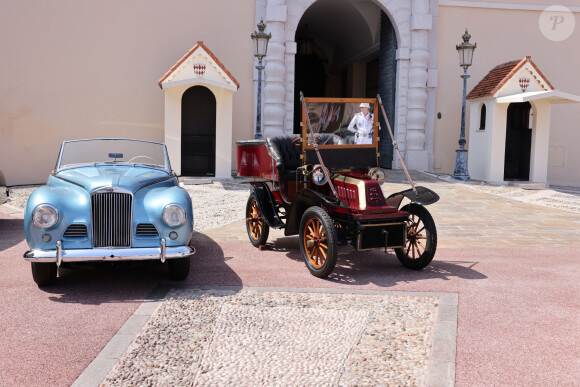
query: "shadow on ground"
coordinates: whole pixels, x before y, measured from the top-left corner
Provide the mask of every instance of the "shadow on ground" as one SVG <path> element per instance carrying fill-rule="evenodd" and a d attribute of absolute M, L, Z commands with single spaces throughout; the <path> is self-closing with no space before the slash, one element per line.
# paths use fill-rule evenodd
<path fill-rule="evenodd" d="M 348 246 L 339 246 L 338 258 L 335 269 L 325 280 L 329 282 L 359 286 L 369 284 L 373 284 L 383 287 L 391 287 L 398 284 L 431 279 L 451 280 L 453 278 L 476 280 L 486 279 L 488 277 L 476 270 L 478 261 L 443 261 L 437 260 L 437 252 L 431 264 L 422 270 L 413 270 L 403 267 L 392 250 L 386 253 L 382 250 L 362 251 L 357 251 Z M 271 244 L 272 250 L 285 253 L 288 258 L 295 261 L 303 262 L 303 257 L 298 246 L 299 241 L 297 237 L 282 237 Z M 304 270 L 308 270 L 305 265 Z"/>
<path fill-rule="evenodd" d="M 12 247 L 18 244 L 24 240 L 23 227 L 23 219 L 8 218 L 10 219 L 0 218 L 0 252 Z"/>
<path fill-rule="evenodd" d="M 225 263 L 227 259 L 219 245 L 205 234 L 195 233 L 191 243 L 196 249 L 196 254 L 192 257 L 190 272 L 187 278 L 183 281 L 173 281 L 169 279 L 168 263 L 152 262 L 81 263 L 72 264 L 60 269 L 59 276 L 55 285 L 41 288 L 44 292 L 48 293 L 51 301 L 62 303 L 98 304 L 143 301 L 156 288 L 161 285 L 171 288 L 184 284 L 190 284 L 215 278 L 216 284 L 226 283 L 234 286 L 243 284 L 240 279 Z"/>

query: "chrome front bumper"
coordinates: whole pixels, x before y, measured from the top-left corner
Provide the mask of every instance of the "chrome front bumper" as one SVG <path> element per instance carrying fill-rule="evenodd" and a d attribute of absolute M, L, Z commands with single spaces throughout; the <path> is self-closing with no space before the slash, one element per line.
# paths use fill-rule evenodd
<path fill-rule="evenodd" d="M 61 241 L 57 241 L 57 250 L 33 250 L 27 251 L 24 255 L 25 260 L 33 262 L 56 262 L 58 267 L 63 262 L 93 262 L 104 261 L 159 260 L 163 263 L 167 259 L 183 258 L 195 254 L 195 248 L 187 246 L 166 247 L 165 239 L 161 239 L 161 247 L 141 248 L 109 248 L 77 249 L 67 250 L 63 249 Z"/>

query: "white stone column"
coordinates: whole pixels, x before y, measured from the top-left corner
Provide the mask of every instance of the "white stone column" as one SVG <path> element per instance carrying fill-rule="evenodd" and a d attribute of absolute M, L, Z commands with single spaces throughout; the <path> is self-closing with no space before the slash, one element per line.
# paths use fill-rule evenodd
<path fill-rule="evenodd" d="M 490 148 L 491 150 L 490 163 L 489 182 L 496 183 L 504 182 L 505 151 L 506 139 L 506 134 L 507 112 L 509 104 L 505 103 L 500 104 L 494 101 L 485 107 L 487 112 L 491 111 L 492 113 L 490 117 L 486 121 L 486 130 L 490 129 L 492 131 L 491 136 Z"/>
<path fill-rule="evenodd" d="M 532 130 L 531 152 L 529 178 L 530 182 L 543 183 L 547 183 L 548 156 L 549 152 L 549 138 L 550 126 L 551 106 L 549 102 L 545 100 L 533 101 L 532 107 L 534 120 Z"/>
<path fill-rule="evenodd" d="M 264 104 L 262 117 L 263 121 L 263 137 L 284 134 L 285 108 L 286 87 L 285 60 L 285 24 L 287 16 L 287 9 L 285 5 L 285 0 L 267 0 L 266 16 L 267 32 L 271 32 L 272 36 L 269 42 L 267 55 L 265 58 Z"/>
<path fill-rule="evenodd" d="M 295 95 L 294 91 L 295 71 L 295 56 L 297 52 L 297 43 L 292 41 L 286 41 L 285 45 L 286 49 L 285 53 L 286 67 L 286 71 L 285 75 L 286 79 L 285 106 L 285 112 L 284 129 L 286 134 L 292 134 L 294 126 L 294 103 Z"/>
<path fill-rule="evenodd" d="M 397 113 L 395 135 L 399 150 L 403 158 L 406 159 L 406 143 L 407 125 L 408 103 L 408 80 L 410 57 L 410 48 L 399 48 L 396 55 L 397 63 L 397 98 L 395 110 Z M 402 169 L 402 165 L 396 152 L 394 152 L 393 163 L 393 169 Z"/>
<path fill-rule="evenodd" d="M 429 163 L 428 153 L 425 148 L 427 113 L 427 91 L 429 56 L 429 31 L 432 27 L 432 17 L 429 13 L 429 0 L 413 0 L 412 4 L 411 25 L 411 46 L 409 70 L 409 81 L 408 100 L 406 146 L 406 162 L 409 169 L 428 171 Z"/>
<path fill-rule="evenodd" d="M 469 111 L 469 120 L 466 124 L 466 134 L 469 133 L 469 140 L 468 169 L 471 180 L 490 181 L 491 138 L 494 128 L 490 127 L 493 121 L 494 106 L 495 104 L 492 100 L 474 101 L 467 100 L 467 107 Z M 484 104 L 486 105 L 486 126 L 485 130 L 480 130 L 481 109 Z"/>

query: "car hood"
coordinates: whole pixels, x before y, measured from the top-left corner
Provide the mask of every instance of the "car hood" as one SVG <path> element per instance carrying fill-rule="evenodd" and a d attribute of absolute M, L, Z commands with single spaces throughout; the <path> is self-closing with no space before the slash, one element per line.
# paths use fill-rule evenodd
<path fill-rule="evenodd" d="M 96 189 L 104 187 L 119 187 L 125 189 L 134 193 L 136 191 L 144 185 L 161 180 L 170 176 L 166 171 L 159 170 L 145 167 L 132 166 L 102 165 L 93 166 L 70 169 L 57 173 L 56 177 L 64 179 L 75 183 L 84 187 L 89 193 Z"/>

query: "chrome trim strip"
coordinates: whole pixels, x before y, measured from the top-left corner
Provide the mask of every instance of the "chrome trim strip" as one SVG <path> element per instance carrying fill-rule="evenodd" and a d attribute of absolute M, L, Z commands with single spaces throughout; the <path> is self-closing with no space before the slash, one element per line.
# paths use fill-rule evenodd
<path fill-rule="evenodd" d="M 62 177 L 57 175 L 56 173 L 52 173 L 52 176 L 56 178 L 69 183 L 77 186 L 81 188 L 86 189 L 83 185 L 68 179 Z"/>
<path fill-rule="evenodd" d="M 114 249 L 74 249 L 66 250 L 61 248 L 60 252 L 61 256 L 61 262 L 77 262 L 100 261 L 142 260 L 152 260 L 161 259 L 162 255 L 167 259 L 183 258 L 195 254 L 195 248 L 188 246 L 178 246 L 176 247 L 166 247 L 162 253 L 162 247 L 140 248 Z M 57 262 L 58 250 L 29 250 L 24 255 L 24 259 L 28 261 L 39 262 Z"/>
<path fill-rule="evenodd" d="M 162 145 L 164 145 L 164 143 L 152 141 L 136 139 L 126 138 L 90 138 L 88 139 L 68 140 L 63 142 L 63 144 L 66 143 L 70 143 L 87 141 L 104 140 L 122 140 L 140 142 L 157 144 Z"/>
<path fill-rule="evenodd" d="M 60 168 L 60 164 L 62 159 L 62 154 L 65 144 L 69 143 L 89 141 L 102 140 L 106 140 L 119 141 L 117 140 L 126 141 L 131 141 L 156 144 L 162 145 L 164 149 L 165 158 L 166 162 L 166 168 L 154 168 L 166 171 L 171 173 L 171 165 L 170 167 L 168 152 L 165 144 L 163 143 L 151 141 L 135 139 L 123 138 L 94 138 L 90 139 L 84 139 L 63 141 L 54 171 L 56 174 L 62 170 L 80 167 L 78 166 L 74 166 L 70 167 Z M 91 163 L 83 166 L 91 165 L 95 165 L 97 163 Z"/>
<path fill-rule="evenodd" d="M 91 162 L 93 163 L 77 164 L 70 166 L 59 168 L 57 172 L 54 172 L 57 174 L 61 172 L 66 170 L 86 167 L 93 166 L 112 166 L 110 165 L 119 166 L 126 166 L 131 167 L 138 166 L 146 168 L 153 169 L 169 173 L 171 172 L 167 168 L 163 168 L 151 165 L 134 163 L 123 163 L 109 164 L 105 162 Z"/>
<path fill-rule="evenodd" d="M 139 187 L 135 190 L 135 192 L 139 191 L 139 190 L 148 186 L 156 184 L 162 182 L 172 179 L 173 179 L 173 176 L 169 175 L 169 176 L 147 183 Z"/>

